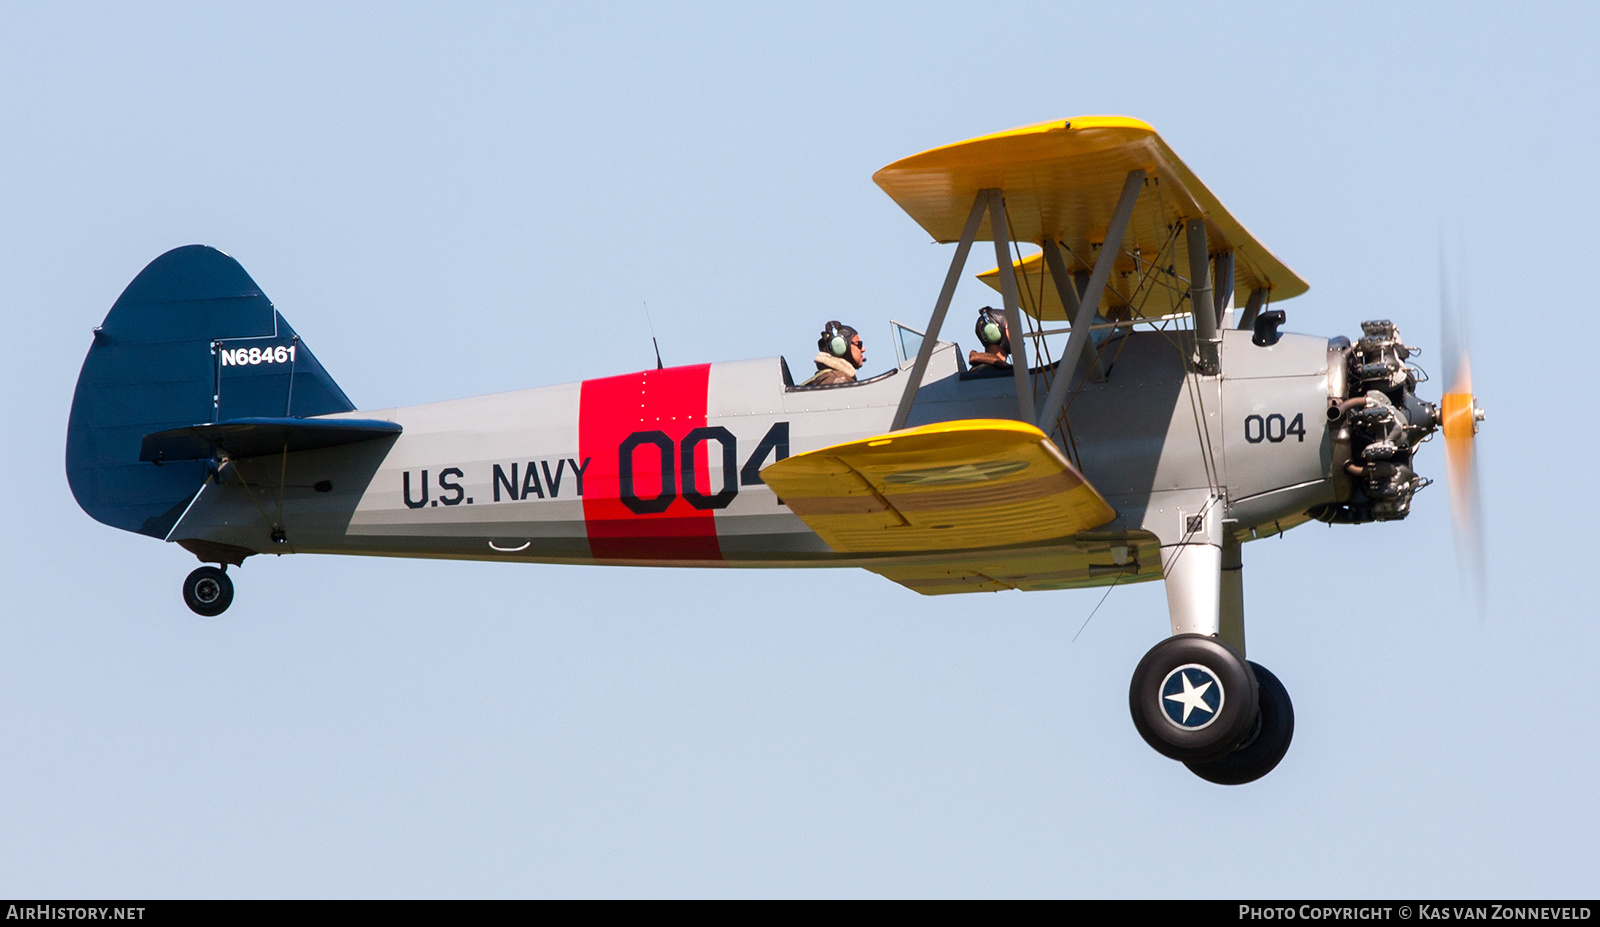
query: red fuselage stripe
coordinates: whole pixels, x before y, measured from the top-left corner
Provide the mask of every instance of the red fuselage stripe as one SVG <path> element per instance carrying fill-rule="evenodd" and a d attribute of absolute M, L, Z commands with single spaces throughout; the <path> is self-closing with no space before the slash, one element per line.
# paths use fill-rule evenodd
<path fill-rule="evenodd" d="M 584 481 L 583 504 L 587 535 L 592 556 L 598 560 L 722 561 L 713 512 L 692 507 L 682 496 L 681 445 L 691 430 L 705 426 L 710 364 L 636 373 L 582 382 L 580 403 L 579 444 L 581 457 L 591 460 Z M 708 487 L 708 447 L 702 440 L 694 448 L 693 470 L 697 487 Z"/>

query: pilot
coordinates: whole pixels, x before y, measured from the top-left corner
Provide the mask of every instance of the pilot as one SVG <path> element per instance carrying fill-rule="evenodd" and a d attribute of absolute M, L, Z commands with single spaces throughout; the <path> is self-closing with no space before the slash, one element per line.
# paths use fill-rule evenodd
<path fill-rule="evenodd" d="M 828 321 L 825 326 L 818 341 L 819 352 L 814 359 L 818 372 L 802 385 L 807 386 L 823 386 L 854 382 L 859 368 L 865 363 L 865 352 L 862 340 L 855 329 L 836 321 Z"/>
<path fill-rule="evenodd" d="M 979 310 L 974 330 L 983 351 L 969 351 L 968 363 L 971 368 L 988 368 L 996 372 L 1009 372 L 1013 369 L 1008 357 L 1011 352 L 1008 335 L 1008 326 L 1004 313 L 987 306 Z"/>

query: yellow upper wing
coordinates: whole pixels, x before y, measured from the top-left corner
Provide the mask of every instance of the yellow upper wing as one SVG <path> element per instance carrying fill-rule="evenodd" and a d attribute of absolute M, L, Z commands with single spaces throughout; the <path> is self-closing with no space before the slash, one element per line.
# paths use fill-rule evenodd
<path fill-rule="evenodd" d="M 1048 239 L 1062 243 L 1069 272 L 1091 270 L 1127 173 L 1143 168 L 1147 177 L 1102 304 L 1109 311 L 1132 306 L 1135 315 L 1160 315 L 1178 308 L 1177 297 L 1188 290 L 1187 251 L 1179 233 L 1182 221 L 1204 218 L 1211 252 L 1234 252 L 1234 291 L 1266 290 L 1275 302 L 1305 293 L 1309 285 L 1243 228 L 1147 123 L 1126 117 L 1094 116 L 1040 123 L 936 148 L 892 163 L 876 173 L 873 179 L 937 241 L 957 241 L 978 190 L 994 188 L 1003 191 L 1013 241 L 1038 243 Z M 1042 265 L 1036 257 L 1025 263 L 1029 278 L 1018 280 L 1022 290 L 1033 289 L 1034 299 L 1023 294 L 1024 308 L 1038 318 L 1063 319 L 1063 310 L 1052 286 L 1043 285 Z M 977 239 L 993 239 L 985 217 Z"/>
<path fill-rule="evenodd" d="M 903 430 L 793 456 L 765 467 L 760 475 L 784 503 L 835 550 L 846 553 L 966 550 L 1032 543 L 1065 537 L 1103 525 L 1115 518 L 1115 512 L 1037 427 L 1009 420 L 961 420 Z"/>

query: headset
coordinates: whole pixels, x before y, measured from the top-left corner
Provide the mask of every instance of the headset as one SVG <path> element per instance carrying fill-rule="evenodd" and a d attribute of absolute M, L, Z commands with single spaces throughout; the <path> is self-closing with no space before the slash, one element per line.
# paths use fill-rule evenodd
<path fill-rule="evenodd" d="M 978 311 L 978 316 L 975 326 L 975 334 L 984 348 L 989 349 L 1008 344 L 1008 328 L 1004 315 L 991 307 L 985 306 Z"/>
<path fill-rule="evenodd" d="M 852 340 L 858 337 L 858 332 L 848 325 L 844 325 L 837 321 L 828 321 L 825 326 L 818 341 L 819 350 L 840 358 L 850 359 L 850 348 Z"/>

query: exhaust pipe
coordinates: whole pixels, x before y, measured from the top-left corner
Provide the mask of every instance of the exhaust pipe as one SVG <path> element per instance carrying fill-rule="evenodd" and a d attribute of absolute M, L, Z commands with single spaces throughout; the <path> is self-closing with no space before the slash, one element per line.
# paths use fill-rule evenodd
<path fill-rule="evenodd" d="M 1335 424 L 1343 422 L 1351 411 L 1367 407 L 1368 399 L 1364 396 L 1354 397 L 1329 406 L 1327 410 L 1327 419 L 1330 424 Z"/>

